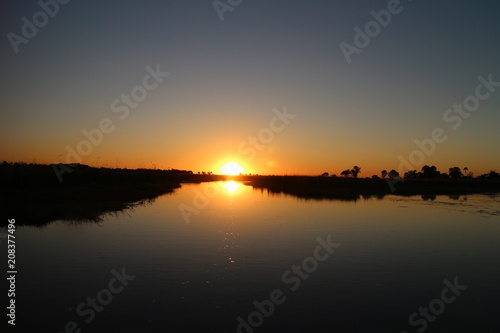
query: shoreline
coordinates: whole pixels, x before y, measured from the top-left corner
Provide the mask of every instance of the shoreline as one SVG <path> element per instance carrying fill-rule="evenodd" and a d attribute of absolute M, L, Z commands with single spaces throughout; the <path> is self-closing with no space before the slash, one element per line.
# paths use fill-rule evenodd
<path fill-rule="evenodd" d="M 121 169 L 95 168 L 83 165 L 73 166 L 73 172 L 66 175 L 63 182 L 59 182 L 51 165 L 4 163 L 0 165 L 0 193 L 2 198 L 0 206 L 5 218 L 15 218 L 18 225 L 44 226 L 53 221 L 60 220 L 71 222 L 100 222 L 105 214 L 123 211 L 142 204 L 153 202 L 158 196 L 172 193 L 184 183 L 198 183 L 216 181 L 237 181 L 258 190 L 276 194 L 281 193 L 305 199 L 320 200 L 357 200 L 361 198 L 380 197 L 387 195 L 396 195 L 407 196 L 420 195 L 430 197 L 438 195 L 454 195 L 500 193 L 500 179 L 410 179 L 395 184 L 395 191 L 392 192 L 386 179 L 303 176 L 276 176 L 246 175 L 232 176 L 205 174 L 196 174 L 185 170 Z"/>
<path fill-rule="evenodd" d="M 261 176 L 251 181 L 251 185 L 257 189 L 265 189 L 272 193 L 281 193 L 288 194 L 307 199 L 328 199 L 355 198 L 361 196 L 374 196 L 397 195 L 405 196 L 426 195 L 458 195 L 475 194 L 500 193 L 500 180 L 472 179 L 408 179 L 403 182 L 398 182 L 395 186 L 395 191 L 391 191 L 387 179 L 325 177 L 293 176 Z"/>

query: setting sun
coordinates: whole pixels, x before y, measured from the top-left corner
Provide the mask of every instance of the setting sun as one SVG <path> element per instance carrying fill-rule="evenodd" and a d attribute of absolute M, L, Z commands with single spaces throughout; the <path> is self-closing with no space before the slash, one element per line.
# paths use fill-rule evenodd
<path fill-rule="evenodd" d="M 221 174 L 226 175 L 236 175 L 240 174 L 244 172 L 243 168 L 238 163 L 234 162 L 228 162 L 230 163 L 226 163 L 221 169 Z"/>

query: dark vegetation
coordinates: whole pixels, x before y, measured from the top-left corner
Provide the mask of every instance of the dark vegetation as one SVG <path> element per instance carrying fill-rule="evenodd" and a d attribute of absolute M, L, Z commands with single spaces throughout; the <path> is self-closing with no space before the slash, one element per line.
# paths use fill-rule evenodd
<path fill-rule="evenodd" d="M 457 195 L 479 193 L 495 193 L 500 192 L 500 179 L 477 178 L 479 179 L 421 178 L 408 179 L 395 185 L 394 193 L 388 184 L 387 179 L 377 178 L 320 177 L 294 176 L 260 176 L 255 178 L 250 182 L 254 188 L 268 191 L 270 193 L 281 193 L 293 195 L 305 199 L 325 199 L 348 200 L 356 200 L 362 197 L 367 198 L 372 196 L 381 198 L 387 194 L 402 195 L 421 195 L 427 198 L 436 195 Z"/>
<path fill-rule="evenodd" d="M 449 174 L 440 173 L 435 167 L 424 166 L 421 172 L 414 171 L 405 174 L 404 180 L 395 170 L 381 172 L 382 177 L 360 178 L 361 168 L 356 166 L 342 173 L 344 177 L 329 176 L 327 172 L 318 177 L 310 176 L 263 176 L 253 175 L 224 176 L 180 170 L 126 169 L 93 168 L 85 165 L 58 165 L 58 167 L 68 168 L 72 171 L 64 173 L 62 183 L 58 180 L 53 165 L 46 165 L 3 162 L 0 166 L 0 208 L 4 222 L 9 218 L 15 218 L 18 225 L 31 225 L 42 226 L 54 220 L 79 221 L 100 221 L 103 214 L 125 210 L 140 204 L 153 201 L 159 195 L 171 193 L 184 182 L 204 182 L 233 179 L 239 181 L 243 181 L 257 189 L 271 193 L 282 193 L 308 199 L 353 200 L 375 196 L 381 198 L 386 194 L 409 195 L 420 195 L 427 199 L 440 194 L 455 195 L 478 193 L 500 193 L 500 175 L 494 171 L 475 178 L 466 169 L 450 168 Z M 393 193 L 387 181 L 399 180 L 395 185 Z"/>
<path fill-rule="evenodd" d="M 404 173 L 404 175 L 400 175 L 399 172 L 393 169 L 389 171 L 385 170 L 381 170 L 381 177 L 374 175 L 370 178 L 376 179 L 380 178 L 387 179 L 434 179 L 438 178 L 445 179 L 473 179 L 473 173 L 466 167 L 462 169 L 459 167 L 450 167 L 448 173 L 438 171 L 436 166 L 424 165 L 419 173 L 417 170 L 410 170 Z M 340 173 L 340 177 L 349 177 L 358 178 L 358 174 L 361 173 L 361 167 L 355 166 L 351 169 L 346 169 Z M 481 175 L 475 178 L 490 180 L 500 179 L 500 174 L 493 170 L 485 174 Z M 330 175 L 327 171 L 320 175 L 327 178 Z M 331 174 L 331 177 L 337 177 L 337 174 Z"/>
<path fill-rule="evenodd" d="M 180 178 L 185 173 L 181 171 L 139 170 L 94 168 L 83 165 L 72 166 L 72 172 L 64 174 L 63 182 L 59 182 L 51 165 L 26 164 L 20 163 L 9 164 L 4 162 L 0 167 L 0 181 L 1 209 L 3 218 L 15 218 L 18 224 L 42 225 L 54 220 L 97 221 L 103 213 L 124 210 L 145 201 L 152 200 L 159 195 L 172 192 L 176 188 L 180 187 Z"/>
<path fill-rule="evenodd" d="M 358 166 L 342 171 L 339 176 L 325 172 L 318 177 L 282 176 L 257 177 L 252 183 L 255 188 L 264 189 L 271 193 L 284 193 L 307 199 L 323 199 L 356 200 L 362 197 L 366 198 L 371 196 L 382 197 L 387 194 L 404 195 L 421 195 L 425 199 L 431 198 L 436 195 L 448 195 L 452 196 L 477 193 L 495 193 L 500 192 L 500 175 L 495 170 L 475 178 L 468 168 L 451 167 L 448 174 L 438 171 L 436 166 L 423 165 L 421 171 L 413 170 L 407 171 L 403 176 L 393 169 L 389 171 L 381 170 L 381 176 L 374 175 L 370 178 L 358 178 L 362 168 Z"/>

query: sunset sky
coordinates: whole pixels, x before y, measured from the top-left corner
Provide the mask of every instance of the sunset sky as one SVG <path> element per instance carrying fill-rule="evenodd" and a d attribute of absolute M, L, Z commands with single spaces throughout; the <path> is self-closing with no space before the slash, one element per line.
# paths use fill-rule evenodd
<path fill-rule="evenodd" d="M 104 123 L 108 132 L 95 137 L 88 156 L 81 155 L 81 162 L 93 166 L 117 167 L 174 168 L 218 173 L 225 163 L 235 161 L 242 165 L 245 173 L 276 174 L 302 174 L 337 173 L 356 164 L 362 168 L 360 176 L 365 177 L 398 167 L 400 155 L 407 159 L 418 148 L 414 141 L 430 139 L 434 129 L 441 128 L 447 137 L 445 142 L 435 144 L 435 151 L 413 166 L 419 171 L 424 164 L 436 165 L 442 172 L 453 166 L 467 167 L 477 175 L 493 169 L 500 171 L 500 85 L 479 88 L 482 98 L 477 110 L 457 120 L 458 113 L 447 114 L 447 110 L 476 94 L 480 76 L 500 83 L 500 2 L 482 0 L 402 1 L 388 24 L 372 37 L 368 45 L 352 55 L 349 64 L 340 46 L 344 42 L 354 46 L 355 26 L 365 31 L 365 25 L 375 19 L 370 11 L 388 10 L 388 1 L 304 0 L 245 0 L 220 17 L 211 0 L 141 1 L 72 1 L 63 5 L 33 37 L 14 46 L 11 32 L 23 38 L 24 16 L 30 23 L 41 8 L 37 1 L 4 0 L 1 5 L 2 25 L 0 98 L 0 160 L 46 163 L 76 161 L 75 157 L 68 158 L 68 147 L 76 152 L 86 138 L 82 131 L 92 131 Z M 132 93 L 148 92 L 134 109 L 119 99 Z M 158 69 L 165 74 L 157 80 L 150 76 L 145 82 L 149 90 L 142 88 L 145 76 Z M 291 116 L 284 121 L 272 119 L 285 109 Z M 257 145 L 253 149 L 249 137 L 257 137 Z"/>

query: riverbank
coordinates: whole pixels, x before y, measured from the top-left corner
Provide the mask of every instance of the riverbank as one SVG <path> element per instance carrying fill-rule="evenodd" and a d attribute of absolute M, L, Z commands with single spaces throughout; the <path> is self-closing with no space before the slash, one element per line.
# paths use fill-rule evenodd
<path fill-rule="evenodd" d="M 28 225 L 43 226 L 55 220 L 83 222 L 99 222 L 104 214 L 121 211 L 153 201 L 160 195 L 172 193 L 184 183 L 194 183 L 230 180 L 241 181 L 257 190 L 287 194 L 306 199 L 349 200 L 356 200 L 362 197 L 382 197 L 389 194 L 402 195 L 420 195 L 430 197 L 441 194 L 456 195 L 479 193 L 500 193 L 500 181 L 496 179 L 412 179 L 396 183 L 394 193 L 385 179 L 299 176 L 229 176 L 205 174 L 194 174 L 190 171 L 182 170 L 123 169 L 95 168 L 83 165 L 71 165 L 72 172 L 64 174 L 63 182 L 59 182 L 52 165 L 46 165 L 15 163 L 1 163 L 0 168 L 0 207 L 3 221 L 15 217 L 17 225 Z"/>
<path fill-rule="evenodd" d="M 105 168 L 92 168 L 84 165 L 72 166 L 72 173 L 66 173 L 62 182 L 58 181 L 52 166 L 48 165 L 9 164 L 3 163 L 0 167 L 0 206 L 4 218 L 15 218 L 18 225 L 32 225 L 41 226 L 55 220 L 84 221 L 99 221 L 102 215 L 106 213 L 121 211 L 152 200 L 162 194 L 172 193 L 175 189 L 180 187 L 180 180 L 185 172 L 179 171 L 113 169 Z"/>
<path fill-rule="evenodd" d="M 480 193 L 500 193 L 500 180 L 494 179 L 475 179 L 471 178 L 463 179 L 409 179 L 398 182 L 392 182 L 394 186 L 392 191 L 391 187 L 386 179 L 330 177 L 286 176 L 259 176 L 252 179 L 246 179 L 253 188 L 267 191 L 271 193 L 279 193 L 288 194 L 307 199 L 328 199 L 353 200 L 360 197 L 381 196 L 392 194 L 408 196 L 413 195 L 460 195 Z"/>

